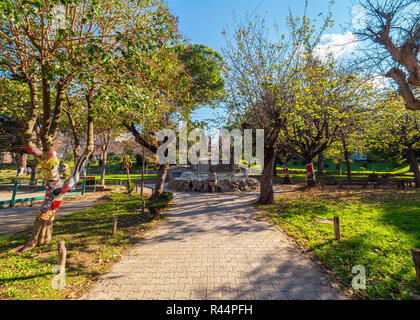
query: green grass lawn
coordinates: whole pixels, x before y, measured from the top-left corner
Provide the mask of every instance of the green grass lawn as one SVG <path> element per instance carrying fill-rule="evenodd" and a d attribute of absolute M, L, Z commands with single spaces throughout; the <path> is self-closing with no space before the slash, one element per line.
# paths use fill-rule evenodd
<path fill-rule="evenodd" d="M 0 299 L 72 299 L 77 298 L 86 291 L 95 279 L 101 274 L 107 271 L 112 264 L 117 261 L 132 244 L 138 242 L 143 236 L 144 232 L 154 226 L 163 216 L 155 218 L 147 211 L 142 215 L 139 194 L 114 193 L 110 195 L 113 200 L 99 204 L 92 208 L 64 217 L 56 219 L 54 226 L 54 241 L 50 244 L 33 250 L 20 256 L 10 253 L 11 249 L 24 244 L 30 234 L 30 229 L 15 235 L 8 235 L 0 236 Z M 59 240 L 66 240 L 67 251 L 66 288 L 62 290 L 56 290 L 52 288 L 52 280 L 56 275 L 52 271 L 58 259 L 57 244 Z M 118 229 L 115 237 L 111 238 L 112 215 L 118 215 Z"/>
<path fill-rule="evenodd" d="M 412 258 L 411 249 L 415 247 L 420 249 L 420 191 L 374 191 L 370 190 L 356 191 L 337 191 L 333 189 L 320 190 L 316 189 L 309 191 L 298 191 L 282 194 L 275 199 L 275 204 L 266 206 L 259 206 L 263 211 L 262 216 L 283 229 L 289 236 L 293 237 L 297 245 L 318 259 L 340 279 L 345 289 L 351 288 L 351 281 L 354 276 L 351 272 L 353 266 L 360 265 L 366 267 L 366 290 L 356 290 L 361 296 L 370 299 L 410 299 L 412 294 L 420 294 L 420 286 L 416 283 L 415 270 Z M 339 216 L 342 235 L 341 241 L 335 241 L 333 225 L 314 222 L 313 217 L 331 219 L 335 216 Z"/>
<path fill-rule="evenodd" d="M 316 178 L 321 180 L 324 179 L 333 179 L 337 181 L 340 181 L 347 180 L 347 176 L 345 175 L 335 175 L 331 174 L 325 175 L 315 174 Z M 293 173 L 293 171 L 290 171 L 290 177 L 292 181 L 299 182 L 303 182 L 307 180 L 306 174 L 302 173 Z M 283 173 L 279 173 L 277 174 L 278 175 L 273 177 L 273 182 L 276 183 L 280 183 L 282 182 L 284 177 Z M 410 180 L 414 181 L 414 177 L 409 175 L 396 175 L 395 178 L 398 179 Z M 351 176 L 353 180 L 365 180 L 369 178 L 365 175 L 359 175 L 355 174 Z"/>
<path fill-rule="evenodd" d="M 409 173 L 410 169 L 408 163 L 405 162 L 398 166 L 393 166 L 390 162 L 386 161 L 379 161 L 374 164 L 375 172 L 380 174 L 387 173 L 400 174 Z M 354 161 L 350 163 L 352 173 L 363 173 L 367 174 L 372 173 L 372 163 L 368 163 L 367 161 Z M 291 160 L 289 163 L 289 170 L 297 169 L 298 170 L 304 170 L 306 169 L 305 165 L 301 159 L 296 160 Z M 336 164 L 329 160 L 324 161 L 324 171 L 330 173 L 338 173 L 340 170 L 336 168 Z M 344 174 L 346 169 L 345 164 L 346 163 L 342 163 L 342 170 Z M 360 167 L 365 167 L 366 171 L 360 171 Z M 317 170 L 317 166 L 314 162 L 314 169 Z M 276 166 L 280 169 L 281 169 L 281 166 Z"/>
<path fill-rule="evenodd" d="M 105 179 L 116 179 L 127 180 L 127 175 L 125 174 L 110 174 L 105 176 Z M 142 176 L 141 174 L 130 174 L 131 181 L 132 180 L 141 180 Z M 144 177 L 145 181 L 147 179 L 156 179 L 157 175 L 155 174 L 145 174 Z M 100 181 L 100 175 L 87 175 L 89 176 L 93 176 L 98 181 Z"/>
<path fill-rule="evenodd" d="M 121 180 L 119 179 L 126 181 L 127 179 L 127 175 L 125 174 L 106 174 L 105 179 L 108 180 Z M 0 172 L 0 183 L 2 182 L 6 182 L 5 178 L 12 178 L 16 176 L 15 172 L 6 171 L 8 172 L 2 171 L 4 172 Z M 131 174 L 130 176 L 131 180 L 141 180 L 142 176 L 141 174 Z M 156 179 L 157 175 L 155 174 L 145 174 L 143 179 Z M 97 180 L 97 184 L 100 180 L 101 176 L 100 174 L 90 174 L 86 175 L 89 177 L 93 177 Z M 31 177 L 28 175 L 24 177 L 28 179 Z M 43 178 L 39 177 L 38 177 L 39 180 Z"/>

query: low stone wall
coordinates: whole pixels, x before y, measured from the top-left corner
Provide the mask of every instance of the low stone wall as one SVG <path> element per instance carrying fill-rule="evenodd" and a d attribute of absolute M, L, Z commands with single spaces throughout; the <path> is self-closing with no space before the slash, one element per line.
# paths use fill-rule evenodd
<path fill-rule="evenodd" d="M 259 186 L 259 182 L 257 179 L 244 177 L 244 178 L 217 179 L 217 181 L 212 181 L 208 179 L 203 180 L 181 179 L 174 179 L 169 182 L 168 187 L 170 190 L 177 191 L 208 192 L 222 192 L 245 191 L 251 191 L 256 190 Z"/>

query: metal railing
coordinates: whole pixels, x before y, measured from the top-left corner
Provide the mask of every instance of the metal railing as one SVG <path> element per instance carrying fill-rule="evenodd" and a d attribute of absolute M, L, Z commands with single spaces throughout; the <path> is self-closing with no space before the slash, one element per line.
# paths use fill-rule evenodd
<path fill-rule="evenodd" d="M 16 203 L 20 203 L 31 202 L 39 200 L 43 200 L 45 198 L 45 194 L 41 195 L 35 195 L 45 191 L 45 183 L 42 179 L 42 185 L 38 185 L 36 180 L 34 184 L 22 182 L 26 179 L 8 178 L 10 182 L 0 183 L 0 185 L 6 185 L 13 186 L 12 194 L 10 200 L 6 200 L 0 201 L 0 207 L 8 206 L 10 207 L 14 207 Z M 86 189 L 87 181 L 91 182 L 87 185 L 92 185 L 93 183 L 93 188 L 89 188 L 91 192 L 96 192 L 96 179 L 93 177 L 88 177 L 84 176 L 82 181 L 80 181 L 68 191 L 64 196 L 84 195 L 88 190 Z M 23 195 L 29 195 L 26 197 L 20 197 Z"/>

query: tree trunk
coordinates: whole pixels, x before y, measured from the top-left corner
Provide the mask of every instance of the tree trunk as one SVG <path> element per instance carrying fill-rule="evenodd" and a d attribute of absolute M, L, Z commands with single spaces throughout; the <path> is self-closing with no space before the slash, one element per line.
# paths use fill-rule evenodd
<path fill-rule="evenodd" d="M 273 176 L 277 176 L 277 172 L 276 161 L 274 161 L 273 168 Z"/>
<path fill-rule="evenodd" d="M 105 184 L 105 175 L 106 171 L 107 155 L 107 151 L 102 151 L 102 160 L 101 173 L 100 184 L 104 186 Z"/>
<path fill-rule="evenodd" d="M 338 164 L 339 168 L 339 174 L 341 177 L 342 173 L 342 164 L 340 160 Z"/>
<path fill-rule="evenodd" d="M 284 175 L 283 185 L 284 184 L 292 184 L 290 177 L 289 171 L 288 168 L 288 163 L 287 161 L 284 165 L 283 169 Z"/>
<path fill-rule="evenodd" d="M 313 164 L 311 158 L 305 158 L 306 163 L 307 181 L 307 186 L 310 187 L 315 187 L 317 183 L 316 180 Z"/>
<path fill-rule="evenodd" d="M 416 188 L 420 188 L 420 172 L 416 157 L 416 155 L 415 151 L 411 148 L 407 151 L 407 156 L 411 169 L 412 173 L 413 171 L 415 182 L 415 186 Z"/>
<path fill-rule="evenodd" d="M 28 154 L 24 153 L 25 154 L 19 154 L 17 158 L 18 162 L 17 163 L 17 177 L 22 177 L 26 175 L 27 173 L 27 158 Z"/>
<path fill-rule="evenodd" d="M 74 161 L 75 165 L 80 157 L 80 149 L 81 149 L 80 145 L 76 144 L 78 145 L 75 144 L 73 149 L 74 159 Z"/>
<path fill-rule="evenodd" d="M 86 149 L 75 166 L 73 174 L 65 181 L 62 186 L 54 187 L 54 183 L 58 181 L 56 178 L 58 168 L 57 166 L 50 170 L 49 176 L 46 180 L 46 184 L 51 183 L 49 192 L 46 191 L 46 195 L 44 201 L 41 206 L 35 219 L 32 235 L 30 239 L 25 245 L 16 248 L 11 251 L 18 254 L 22 254 L 38 246 L 50 243 L 52 239 L 52 230 L 53 220 L 66 192 L 70 189 L 77 183 L 89 157 L 92 152 L 94 147 L 93 140 L 93 118 L 91 101 L 88 100 L 87 133 Z M 43 128 L 41 132 L 41 140 L 43 148 L 43 152 L 31 146 L 30 141 L 25 141 L 26 146 L 26 150 L 36 157 L 44 156 L 47 152 L 51 150 L 53 138 L 56 123 L 52 125 L 52 132 L 47 132 L 47 128 Z M 44 109 L 43 117 L 47 116 Z M 47 122 L 46 117 L 42 122 Z M 24 131 L 23 138 L 27 134 Z M 50 157 L 55 156 L 51 153 Z M 45 98 L 49 98 L 47 94 Z M 40 163 L 41 167 L 44 164 Z"/>
<path fill-rule="evenodd" d="M 342 140 L 343 144 L 344 156 L 346 165 L 347 177 L 349 179 L 351 179 L 351 168 L 349 152 L 348 151 L 345 140 L 344 139 Z"/>
<path fill-rule="evenodd" d="M 142 154 L 142 171 L 141 188 L 141 199 L 143 202 L 143 196 L 144 184 L 144 180 L 145 164 L 145 152 L 143 147 Z"/>
<path fill-rule="evenodd" d="M 375 174 L 375 162 L 372 162 L 372 174 Z"/>
<path fill-rule="evenodd" d="M 324 164 L 323 153 L 321 153 L 323 152 L 319 153 L 318 158 L 318 162 L 317 166 L 318 168 L 318 172 L 319 174 L 323 174 L 324 173 L 323 169 L 324 171 Z"/>
<path fill-rule="evenodd" d="M 127 166 L 126 170 L 127 178 L 127 191 L 130 195 L 131 193 L 131 183 L 130 174 L 130 170 Z"/>
<path fill-rule="evenodd" d="M 260 190 L 260 195 L 257 203 L 262 204 L 272 204 L 274 201 L 274 196 L 273 185 L 272 181 L 273 167 L 275 162 L 276 154 L 275 150 L 272 148 L 265 148 L 264 153 L 264 167 L 260 181 L 261 185 Z"/>
<path fill-rule="evenodd" d="M 30 181 L 30 185 L 35 185 L 36 176 L 37 166 L 38 168 L 38 163 L 37 159 L 34 159 L 33 164 L 31 168 L 31 174 Z"/>
<path fill-rule="evenodd" d="M 158 170 L 157 179 L 153 196 L 150 198 L 153 200 L 158 199 L 162 193 L 163 191 L 165 181 L 168 169 L 167 166 L 167 164 L 160 164 Z"/>
<path fill-rule="evenodd" d="M 52 241 L 53 227 L 52 221 L 45 221 L 35 218 L 33 230 L 31 238 L 25 245 L 18 247 L 12 250 L 12 252 L 22 254 L 30 250 L 31 250 L 37 246 L 41 246 L 47 244 L 48 244 Z"/>

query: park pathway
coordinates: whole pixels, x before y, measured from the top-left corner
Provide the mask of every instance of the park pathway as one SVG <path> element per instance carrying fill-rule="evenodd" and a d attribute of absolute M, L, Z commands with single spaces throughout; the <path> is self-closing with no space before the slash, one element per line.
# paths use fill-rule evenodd
<path fill-rule="evenodd" d="M 174 199 L 176 203 L 169 213 L 169 219 L 147 234 L 145 239 L 136 244 L 122 260 L 113 266 L 110 272 L 102 276 L 90 293 L 85 294 L 81 299 L 343 299 L 344 297 L 333 288 L 329 279 L 306 257 L 298 253 L 284 234 L 273 226 L 253 218 L 258 212 L 249 202 L 256 199 L 257 193 L 239 194 L 201 194 L 177 193 Z"/>
<path fill-rule="evenodd" d="M 31 206 L 33 207 L 27 206 L 0 209 L 0 235 L 9 234 L 19 231 L 33 225 L 35 217 L 37 213 L 40 204 L 38 203 Z M 58 211 L 57 218 L 71 214 L 75 212 L 81 211 L 89 208 L 95 205 L 95 203 L 98 199 L 98 196 L 94 196 L 78 200 L 68 200 L 63 201 Z"/>

